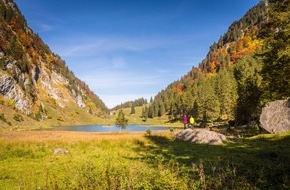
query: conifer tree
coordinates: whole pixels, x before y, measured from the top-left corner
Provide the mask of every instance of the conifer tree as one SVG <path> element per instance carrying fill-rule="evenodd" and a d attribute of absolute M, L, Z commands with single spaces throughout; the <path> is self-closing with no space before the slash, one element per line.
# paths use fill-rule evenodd
<path fill-rule="evenodd" d="M 194 104 L 192 112 L 192 116 L 195 118 L 198 118 L 199 113 L 197 99 L 196 101 L 195 99 Z"/>
<path fill-rule="evenodd" d="M 162 101 L 159 103 L 159 109 L 158 116 L 160 117 L 165 114 L 166 110 L 165 112 L 165 107 Z"/>
<path fill-rule="evenodd" d="M 229 69 L 223 69 L 218 73 L 217 78 L 216 89 L 220 104 L 220 115 L 221 119 L 227 120 L 234 119 L 234 116 L 237 99 L 237 86 L 236 81 L 232 72 L 233 71 L 229 71 Z"/>
<path fill-rule="evenodd" d="M 219 118 L 220 108 L 220 104 L 214 88 L 214 78 L 207 78 L 203 80 L 202 80 L 199 87 L 199 108 L 198 106 L 199 114 L 199 118 L 205 123 L 211 121 L 213 121 Z"/>
<path fill-rule="evenodd" d="M 142 111 L 141 117 L 144 118 L 145 116 L 145 106 L 144 108 L 143 106 Z"/>
<path fill-rule="evenodd" d="M 182 94 L 180 100 L 181 100 L 181 104 L 182 110 L 186 110 L 184 111 L 188 113 L 193 109 L 194 99 L 190 91 L 186 91 L 186 92 Z"/>
<path fill-rule="evenodd" d="M 146 106 L 142 108 L 142 117 L 144 121 L 147 121 L 148 115 L 148 110 L 147 106 Z"/>
<path fill-rule="evenodd" d="M 154 118 L 154 109 L 153 105 L 150 105 L 148 111 L 148 117 L 150 118 Z"/>
<path fill-rule="evenodd" d="M 289 20 L 290 16 L 290 1 L 284 0 L 270 0 L 270 7 L 268 17 L 269 22 L 265 24 L 264 28 L 262 31 L 262 36 L 266 38 L 265 44 L 264 63 L 262 70 L 263 81 L 263 85 L 265 93 L 265 98 L 268 100 L 284 99 L 290 96 L 290 31 L 290 24 Z"/>
<path fill-rule="evenodd" d="M 159 103 L 156 101 L 154 101 L 153 103 L 154 115 L 153 113 L 154 117 L 157 117 L 159 113 Z"/>
<path fill-rule="evenodd" d="M 128 120 L 125 116 L 125 113 L 124 115 L 123 110 L 120 110 L 116 119 L 115 123 L 120 129 L 120 130 L 125 128 L 128 124 Z"/>
<path fill-rule="evenodd" d="M 145 106 L 145 111 L 144 118 L 146 122 L 148 118 L 148 108 L 149 107 Z"/>
<path fill-rule="evenodd" d="M 134 103 L 132 103 L 131 108 L 131 113 L 129 114 L 135 114 L 135 107 Z"/>
<path fill-rule="evenodd" d="M 238 93 L 237 106 L 235 115 L 235 119 L 237 124 L 245 124 L 252 120 L 257 118 L 260 112 L 260 106 L 261 86 L 262 78 L 259 73 L 261 69 L 262 64 L 257 60 L 259 59 L 251 57 L 247 56 L 249 57 L 245 57 L 238 61 L 238 63 L 235 68 L 235 77 L 237 81 L 237 87 Z"/>
<path fill-rule="evenodd" d="M 19 59 L 18 55 L 19 57 L 19 48 L 18 43 L 16 38 L 12 38 L 10 41 L 9 46 L 10 52 L 14 59 L 18 60 Z"/>

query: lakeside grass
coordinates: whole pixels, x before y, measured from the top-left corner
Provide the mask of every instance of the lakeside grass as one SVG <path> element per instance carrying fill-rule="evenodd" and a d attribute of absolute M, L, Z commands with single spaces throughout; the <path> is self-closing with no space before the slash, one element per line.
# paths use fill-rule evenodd
<path fill-rule="evenodd" d="M 0 189 L 289 189 L 289 173 L 290 169 L 289 148 L 290 133 L 279 135 L 261 135 L 250 138 L 240 139 L 239 141 L 217 146 L 193 144 L 174 140 L 172 132 L 154 132 L 149 137 L 142 133 L 102 133 L 70 132 L 21 131 L 17 132 L 0 132 Z M 68 150 L 69 154 L 59 155 L 53 154 L 55 148 L 62 148 Z"/>

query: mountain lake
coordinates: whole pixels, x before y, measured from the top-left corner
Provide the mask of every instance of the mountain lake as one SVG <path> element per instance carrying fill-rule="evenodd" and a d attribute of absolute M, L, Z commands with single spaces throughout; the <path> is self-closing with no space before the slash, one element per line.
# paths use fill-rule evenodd
<path fill-rule="evenodd" d="M 118 126 L 114 125 L 108 125 L 110 126 L 102 125 L 79 125 L 77 126 L 60 126 L 49 128 L 45 128 L 37 129 L 39 132 L 39 130 L 42 131 L 70 131 L 89 132 L 120 132 L 120 128 Z M 176 127 L 155 126 L 145 125 L 127 125 L 126 127 L 122 129 L 122 132 L 144 132 L 148 130 L 149 129 L 152 131 L 161 131 L 173 129 L 176 129 Z"/>

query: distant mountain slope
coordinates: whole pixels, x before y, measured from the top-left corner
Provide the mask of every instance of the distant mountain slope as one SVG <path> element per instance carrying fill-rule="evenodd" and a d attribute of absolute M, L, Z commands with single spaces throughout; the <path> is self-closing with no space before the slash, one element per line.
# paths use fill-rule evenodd
<path fill-rule="evenodd" d="M 183 114 L 193 115 L 198 121 L 204 124 L 218 120 L 235 120 L 237 124 L 244 124 L 257 119 L 263 104 L 270 99 L 285 98 L 290 97 L 289 90 L 290 86 L 289 71 L 290 71 L 289 64 L 289 42 L 289 1 L 264 0 L 247 12 L 240 20 L 233 22 L 226 33 L 215 43 L 211 47 L 205 59 L 200 63 L 198 67 L 195 67 L 179 80 L 172 83 L 165 89 L 157 94 L 147 113 L 150 118 L 162 115 L 161 110 L 165 108 L 170 120 L 177 120 L 181 118 Z M 285 59 L 280 59 L 280 66 L 272 67 L 273 60 L 269 63 L 270 67 L 265 70 L 265 64 L 271 55 L 277 55 L 276 60 L 278 59 L 280 50 L 285 53 Z M 267 78 L 269 71 L 275 71 L 271 73 L 282 73 L 277 77 L 268 77 L 273 79 L 271 86 Z M 274 40 L 269 38 L 273 33 L 276 37 L 276 44 L 268 43 Z M 275 90 L 279 85 L 280 89 L 279 94 L 275 94 Z M 272 51 L 278 44 L 281 49 Z M 284 41 L 278 41 L 279 37 L 284 37 Z M 281 79 L 281 83 L 273 83 L 278 80 Z M 282 34 L 279 36 L 275 35 L 278 32 Z M 268 90 L 272 87 L 272 91 Z M 266 49 L 268 49 L 268 55 Z"/>
<path fill-rule="evenodd" d="M 126 108 L 130 108 L 134 109 L 134 107 L 142 106 L 147 104 L 148 103 L 146 99 L 144 98 L 140 98 L 138 99 L 137 99 L 133 101 L 129 101 L 122 103 L 119 105 L 118 105 L 111 109 L 112 110 L 116 110 Z"/>
<path fill-rule="evenodd" d="M 13 118 L 8 118 L 8 116 L 14 117 L 15 115 L 24 114 L 22 117 L 26 118 L 26 114 L 35 121 L 43 121 L 53 125 L 65 123 L 84 123 L 92 121 L 96 118 L 106 114 L 108 109 L 101 99 L 92 92 L 86 84 L 75 76 L 69 69 L 61 58 L 52 52 L 42 39 L 29 28 L 24 17 L 13 0 L 0 0 L 0 95 L 0 104 L 2 108 L 0 112 L 0 126 L 6 127 L 13 124 L 22 125 Z M 15 114 L 3 112 L 4 108 Z"/>

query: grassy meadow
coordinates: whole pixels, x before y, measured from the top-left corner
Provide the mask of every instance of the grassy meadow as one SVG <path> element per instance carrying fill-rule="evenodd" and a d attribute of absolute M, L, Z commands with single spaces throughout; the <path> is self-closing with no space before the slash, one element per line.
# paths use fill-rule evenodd
<path fill-rule="evenodd" d="M 129 120 L 129 124 L 141 124 L 145 125 L 162 126 L 179 127 L 183 127 L 183 123 L 180 121 L 179 121 L 172 123 L 168 121 L 168 116 L 166 115 L 160 116 L 162 117 L 147 118 L 147 120 L 145 122 L 141 116 L 142 114 L 142 108 L 144 107 L 135 107 L 135 114 L 130 114 L 131 112 L 131 108 L 124 108 L 122 109 L 124 113 L 128 119 Z M 109 124 L 110 123 L 114 124 L 117 115 L 120 110 L 117 110 L 113 112 L 113 114 L 109 120 Z M 108 121 L 103 121 L 103 123 L 108 122 Z"/>
<path fill-rule="evenodd" d="M 174 140 L 174 134 L 178 131 L 154 132 L 149 136 L 144 133 L 104 133 L 25 131 L 0 132 L 0 189 L 103 189 L 185 189 L 289 189 L 290 153 L 290 133 L 279 135 L 262 135 L 242 139 L 222 145 L 202 145 Z M 67 150 L 69 154 L 54 154 L 55 148 L 61 148 Z"/>

